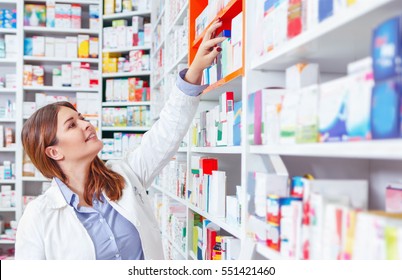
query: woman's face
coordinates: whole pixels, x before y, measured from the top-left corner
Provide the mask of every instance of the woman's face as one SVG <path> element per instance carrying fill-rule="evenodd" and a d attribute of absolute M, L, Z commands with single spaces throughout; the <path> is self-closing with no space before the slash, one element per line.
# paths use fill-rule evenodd
<path fill-rule="evenodd" d="M 92 160 L 101 150 L 103 146 L 102 141 L 98 139 L 94 126 L 83 118 L 81 114 L 67 107 L 61 106 L 57 116 L 57 131 L 56 135 L 58 142 L 56 145 L 58 152 L 62 155 L 64 160 L 76 161 L 77 160 L 88 159 Z"/>

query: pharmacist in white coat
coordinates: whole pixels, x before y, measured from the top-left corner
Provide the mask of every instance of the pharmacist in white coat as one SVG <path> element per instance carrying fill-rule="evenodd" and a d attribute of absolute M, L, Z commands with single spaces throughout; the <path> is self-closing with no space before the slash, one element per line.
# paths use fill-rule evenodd
<path fill-rule="evenodd" d="M 22 140 L 25 151 L 39 171 L 46 177 L 52 179 L 52 186 L 43 194 L 28 204 L 18 225 L 16 241 L 15 259 L 163 259 L 163 254 L 160 233 L 146 191 L 154 178 L 169 161 L 175 153 L 193 118 L 199 103 L 199 95 L 206 86 L 200 86 L 203 70 L 211 64 L 221 50 L 217 45 L 225 38 L 213 38 L 214 31 L 221 26 L 219 20 L 208 29 L 195 58 L 188 70 L 180 73 L 176 86 L 160 114 L 160 118 L 144 136 L 140 147 L 125 155 L 124 160 L 111 160 L 105 165 L 97 156 L 102 148 L 102 141 L 97 138 L 95 128 L 88 122 L 67 102 L 60 102 L 45 106 L 34 113 L 25 124 L 22 131 Z"/>

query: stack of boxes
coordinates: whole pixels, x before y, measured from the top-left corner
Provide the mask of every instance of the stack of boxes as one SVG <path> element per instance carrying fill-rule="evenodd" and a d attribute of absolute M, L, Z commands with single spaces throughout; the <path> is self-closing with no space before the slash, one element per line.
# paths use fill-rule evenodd
<path fill-rule="evenodd" d="M 289 40 L 314 27 L 320 23 L 335 15 L 340 15 L 347 9 L 353 6 L 360 1 L 354 0 L 339 0 L 335 1 L 321 0 L 308 1 L 298 0 L 264 0 L 257 3 L 255 8 L 256 24 L 256 29 L 253 37 L 255 42 L 254 47 L 257 57 L 273 50 Z"/>
<path fill-rule="evenodd" d="M 5 36 L 4 34 L 4 38 L 0 38 L 0 58 L 17 58 L 17 49 L 18 51 L 17 42 L 17 36 L 15 35 L 6 34 Z"/>
<path fill-rule="evenodd" d="M 99 54 L 99 49 L 98 38 L 87 35 L 78 35 L 77 37 L 71 36 L 63 38 L 59 38 L 39 36 L 28 37 L 24 39 L 24 55 L 29 56 L 43 57 L 76 58 L 97 58 Z"/>
<path fill-rule="evenodd" d="M 16 9 L 0 9 L 0 28 L 4 28 L 7 29 L 11 28 L 15 29 L 17 25 L 17 21 L 16 19 L 17 15 L 16 13 Z"/>
<path fill-rule="evenodd" d="M 10 185 L 3 185 L 1 186 L 0 201 L 0 207 L 3 208 L 15 208 L 16 206 L 16 194 L 15 190 L 12 190 L 12 186 Z"/>
<path fill-rule="evenodd" d="M 123 19 L 119 20 L 112 20 L 112 27 L 105 27 L 103 30 L 103 37 L 104 39 L 103 48 L 111 49 L 118 48 L 127 48 L 135 46 L 144 46 L 150 45 L 150 38 L 151 23 L 144 23 L 144 18 L 140 16 L 132 16 L 132 25 L 130 26 L 128 25 L 128 21 Z"/>
<path fill-rule="evenodd" d="M 402 86 L 401 80 L 402 66 L 401 60 L 402 58 L 402 47 L 401 43 L 402 33 L 402 18 L 397 16 L 379 25 L 374 31 L 372 43 L 372 49 L 373 69 L 375 84 L 372 95 L 372 104 L 371 125 L 373 138 L 397 138 L 401 137 L 401 103 L 400 105 Z"/>
<path fill-rule="evenodd" d="M 126 107 L 118 107 L 102 108 L 102 125 L 105 127 L 143 127 L 147 128 L 151 126 L 150 110 L 149 106 L 130 106 Z"/>
<path fill-rule="evenodd" d="M 101 152 L 101 158 L 105 160 L 109 159 L 118 158 L 122 157 L 122 156 L 127 154 L 131 151 L 135 150 L 141 143 L 142 138 L 143 134 L 137 134 L 127 133 L 115 132 L 113 135 L 114 137 L 110 139 L 108 138 L 103 138 L 102 140 L 103 144 L 103 148 Z"/>
<path fill-rule="evenodd" d="M 151 0 L 104 0 L 104 15 L 109 15 L 117 13 L 124 13 L 134 11 L 149 11 L 150 9 Z"/>
<path fill-rule="evenodd" d="M 141 80 L 138 78 L 132 77 L 134 78 L 122 79 L 106 79 L 106 88 L 105 92 L 106 102 L 127 102 L 150 101 L 150 89 L 147 81 Z"/>
<path fill-rule="evenodd" d="M 42 27 L 66 29 L 82 29 L 82 9 L 80 4 L 64 4 L 56 3 L 53 1 L 48 1 L 46 5 L 40 4 L 25 4 L 24 9 L 24 26 Z M 99 5 L 89 5 L 89 29 L 99 29 Z"/>
<path fill-rule="evenodd" d="M 242 54 L 243 46 L 243 13 L 241 12 L 231 20 L 231 30 L 224 30 L 217 36 L 227 38 L 218 46 L 222 49 L 215 62 L 211 66 L 204 70 L 204 83 L 209 84 L 213 84 L 237 70 L 241 68 L 243 64 L 243 58 Z"/>
<path fill-rule="evenodd" d="M 96 88 L 98 85 L 98 70 L 90 70 L 90 63 L 73 62 L 70 64 L 62 64 L 61 67 L 54 68 L 52 72 L 52 86 L 57 87 L 65 87 L 88 88 Z M 36 65 L 24 65 L 24 73 L 23 86 L 44 86 L 45 74 L 44 67 Z"/>
<path fill-rule="evenodd" d="M 240 140 L 241 136 L 240 132 L 241 122 L 241 101 L 238 102 L 234 102 L 234 92 L 226 92 L 221 94 L 219 100 L 219 104 L 210 110 L 201 112 L 198 118 L 194 119 L 192 130 L 192 140 L 194 146 L 203 147 L 230 146 L 239 146 L 241 141 Z"/>
<path fill-rule="evenodd" d="M 11 163 L 10 161 L 4 160 L 3 163 L 4 164 L 0 166 L 0 180 L 10 180 L 15 178 L 15 163 Z"/>

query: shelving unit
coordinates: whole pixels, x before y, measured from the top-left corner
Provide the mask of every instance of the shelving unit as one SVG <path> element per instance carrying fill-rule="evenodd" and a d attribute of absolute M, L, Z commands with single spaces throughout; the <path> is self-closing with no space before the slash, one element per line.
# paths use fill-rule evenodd
<path fill-rule="evenodd" d="M 17 61 L 17 59 L 11 58 L 1 58 L 0 60 L 0 64 L 15 64 Z"/>
<path fill-rule="evenodd" d="M 300 62 L 318 63 L 323 75 L 336 76 L 345 76 L 347 64 L 370 55 L 371 32 L 379 23 L 402 13 L 402 0 L 361 0 L 338 15 L 333 16 L 283 43 L 261 57 L 255 54 L 254 43 L 256 27 L 255 7 L 259 1 L 231 0 L 207 25 L 206 29 L 218 18 L 222 19 L 223 25 L 217 33 L 224 29 L 230 29 L 231 19 L 243 11 L 243 56 L 242 67 L 208 87 L 201 96 L 200 110 L 206 110 L 218 104 L 222 92 L 233 91 L 235 101 L 242 101 L 242 145 L 234 147 L 193 147 L 190 135 L 186 137 L 187 146 L 179 149 L 177 156 L 187 163 L 186 185 L 191 187 L 191 160 L 193 155 L 218 158 L 220 170 L 226 171 L 228 176 L 228 186 L 242 185 L 242 201 L 241 226 L 230 225 L 225 218 L 218 218 L 167 190 L 167 186 L 153 185 L 151 190 L 185 207 L 187 238 L 184 252 L 167 234 L 161 234 L 184 259 L 198 259 L 191 246 L 192 230 L 192 214 L 197 213 L 216 224 L 225 232 L 241 240 L 243 245 L 253 243 L 254 253 L 247 258 L 259 258 L 281 260 L 288 259 L 278 252 L 267 247 L 265 243 L 258 243 L 251 239 L 252 232 L 247 196 L 250 187 L 247 176 L 251 172 L 285 174 L 290 177 L 310 173 L 320 179 L 363 179 L 369 181 L 369 209 L 384 209 L 385 186 L 390 182 L 400 181 L 402 166 L 402 139 L 390 140 L 303 144 L 250 145 L 248 141 L 247 122 L 249 118 L 248 103 L 249 94 L 259 89 L 269 87 L 283 87 L 286 68 Z M 195 20 L 208 4 L 208 0 L 187 0 L 178 11 L 170 9 L 170 0 L 151 1 L 151 9 L 105 15 L 100 15 L 100 29 L 95 30 L 86 28 L 72 29 L 23 26 L 23 16 L 18 16 L 16 29 L 0 28 L 0 37 L 9 34 L 17 36 L 18 50 L 16 58 L 0 58 L 0 68 L 5 73 L 16 73 L 17 85 L 22 85 L 24 64 L 44 65 L 47 74 L 50 68 L 65 63 L 76 62 L 91 63 L 91 68 L 99 71 L 99 88 L 54 87 L 46 77 L 44 86 L 26 86 L 14 88 L 0 88 L 0 101 L 11 99 L 17 104 L 16 116 L 0 118 L 0 125 L 14 128 L 16 147 L 0 148 L 0 162 L 8 160 L 16 164 L 15 179 L 0 180 L 0 185 L 11 185 L 16 194 L 16 207 L 0 208 L 0 215 L 4 216 L 6 221 L 17 220 L 22 216 L 22 195 L 39 195 L 41 184 L 50 181 L 44 177 L 23 177 L 23 157 L 22 144 L 19 136 L 24 122 L 28 118 L 22 110 L 23 101 L 31 101 L 33 93 L 41 92 L 51 95 L 64 95 L 74 98 L 77 92 L 98 93 L 99 101 L 96 105 L 99 110 L 135 106 L 151 106 L 152 119 L 157 119 L 161 110 L 167 99 L 180 69 L 192 62 L 206 30 L 197 36 Z M 99 58 L 80 58 L 24 56 L 23 46 L 25 38 L 38 35 L 56 37 L 75 36 L 86 34 L 99 38 Z M 130 21 L 133 16 L 140 16 L 151 22 L 152 43 L 142 46 L 115 48 L 103 48 L 103 27 L 112 26 L 112 21 L 121 19 Z M 137 77 L 148 81 L 151 89 L 151 101 L 123 102 L 106 102 L 105 91 L 106 80 L 131 78 Z M 131 72 L 102 73 L 102 59 L 107 54 L 127 54 L 141 49 L 150 56 L 151 70 Z M 102 126 L 100 116 L 88 118 L 98 122 L 100 136 L 107 139 L 116 132 L 141 134 L 149 130 L 149 126 Z M 17 8 L 18 15 L 24 15 L 24 3 L 46 4 L 46 0 L 0 0 L 0 6 Z M 188 37 L 186 51 L 177 51 L 174 34 L 180 26 L 188 26 Z M 55 0 L 59 3 L 90 5 L 98 5 L 103 13 L 103 0 Z M 0 247 L 14 245 L 14 241 L 0 239 Z M 122 157 L 106 158 L 121 159 Z"/>
<path fill-rule="evenodd" d="M 319 143 L 311 144 L 289 145 L 279 145 L 257 146 L 250 146 L 250 153 L 255 154 L 277 155 L 284 156 L 318 157 L 339 158 L 373 159 L 398 160 L 402 160 L 402 155 L 401 151 L 402 145 L 402 140 L 380 140 L 376 141 L 351 142 L 341 143 L 342 142 L 334 143 Z"/>
<path fill-rule="evenodd" d="M 42 91 L 61 92 L 78 92 L 76 91 L 83 92 L 97 92 L 100 90 L 96 88 L 84 88 L 68 87 L 64 87 L 44 86 L 25 86 L 22 88 L 26 91 Z"/>
<path fill-rule="evenodd" d="M 342 12 L 342 16 L 333 16 L 320 24 L 310 29 L 289 41 L 284 43 L 280 48 L 274 50 L 263 57 L 251 62 L 250 69 L 267 71 L 278 70 L 280 71 L 303 60 L 311 62 L 315 62 L 319 63 L 321 71 L 325 73 L 345 73 L 347 64 L 354 60 L 358 57 L 362 58 L 370 55 L 370 42 L 372 34 L 372 27 L 389 18 L 398 14 L 402 10 L 402 5 L 401 1 L 386 0 L 366 1 L 366 4 L 360 4 L 352 6 Z M 349 42 L 353 41 L 353 48 L 348 44 L 337 44 L 342 41 Z M 354 39 L 358 33 L 359 40 Z"/>
<path fill-rule="evenodd" d="M 239 1 L 233 0 L 207 25 L 207 29 L 219 16 L 224 22 L 222 29 L 229 29 L 230 19 L 243 10 L 243 67 L 208 87 L 201 97 L 201 107 L 205 110 L 216 104 L 220 94 L 227 91 L 233 91 L 235 101 L 242 100 L 242 145 L 238 147 L 188 147 L 179 149 L 178 156 L 187 163 L 187 187 L 191 185 L 190 175 L 191 155 L 198 155 L 218 158 L 220 162 L 230 161 L 226 168 L 241 169 L 241 184 L 243 188 L 242 217 L 243 222 L 240 228 L 230 228 L 223 221 L 203 211 L 185 199 L 177 197 L 162 186 L 153 186 L 154 190 L 185 206 L 187 210 L 187 222 L 188 241 L 187 259 L 197 259 L 190 247 L 191 231 L 190 213 L 199 213 L 229 233 L 241 239 L 243 245 L 253 244 L 253 254 L 245 257 L 249 258 L 282 260 L 290 259 L 270 248 L 264 243 L 259 243 L 250 238 L 254 233 L 251 228 L 250 215 L 247 208 L 249 201 L 245 198 L 249 190 L 248 172 L 260 172 L 274 174 L 285 174 L 290 177 L 311 173 L 318 179 L 344 179 L 351 180 L 360 179 L 369 181 L 369 209 L 384 209 L 385 187 L 391 182 L 399 182 L 402 165 L 402 141 L 398 139 L 348 142 L 301 144 L 250 145 L 248 141 L 247 122 L 249 117 L 248 104 L 249 94 L 266 87 L 281 88 L 285 87 L 285 72 L 287 68 L 301 62 L 318 63 L 323 82 L 347 75 L 347 65 L 370 55 L 372 31 L 380 23 L 401 13 L 402 9 L 402 2 L 394 0 L 361 1 L 296 36 L 282 43 L 264 56 L 256 56 L 254 43 L 257 21 L 261 20 L 255 16 L 255 9 L 258 1 Z M 207 5 L 209 1 L 189 1 L 189 63 L 193 60 L 205 32 L 195 36 L 195 20 Z M 166 74 L 166 65 L 155 63 L 158 67 L 162 66 L 164 71 L 154 79 L 156 89 L 163 92 Z M 162 35 L 161 41 L 155 44 L 158 49 L 154 54 L 158 56 L 166 47 L 166 38 Z M 166 22 L 166 8 L 157 17 L 157 22 Z M 154 26 L 153 30 L 170 30 L 169 26 Z"/>
<path fill-rule="evenodd" d="M 110 127 L 105 127 L 105 126 L 101 128 L 103 129 L 101 130 L 106 131 L 121 131 L 144 132 L 148 131 L 151 128 L 147 127 L 116 127 L 118 126 Z"/>
<path fill-rule="evenodd" d="M 82 34 L 95 35 L 99 35 L 99 31 L 98 30 L 94 30 L 82 28 L 81 29 L 65 28 L 57 28 L 39 27 L 25 26 L 24 29 L 25 33 L 30 34 L 34 34 L 46 36 L 51 34 L 55 35 L 59 34 L 60 35 L 75 35 Z M 78 2 L 80 1 L 76 1 L 74 2 Z"/>
<path fill-rule="evenodd" d="M 194 23 L 197 16 L 208 3 L 208 1 L 195 1 L 190 0 L 182 6 L 180 10 L 173 19 L 171 19 L 172 24 L 168 25 L 169 19 L 169 11 L 165 9 L 157 16 L 156 23 L 161 22 L 161 26 L 154 26 L 153 31 L 161 30 L 161 35 L 153 37 L 161 37 L 159 42 L 155 42 L 156 49 L 153 59 L 153 67 L 162 67 L 162 71 L 157 73 L 154 78 L 154 90 L 162 95 L 168 95 L 171 88 L 169 85 L 169 77 L 174 73 L 175 80 L 178 72 L 173 72 L 177 66 L 185 61 L 189 63 L 193 60 L 200 42 L 200 40 L 195 40 L 194 35 L 195 28 Z M 225 218 L 218 218 L 194 205 L 186 199 L 177 196 L 169 191 L 166 185 L 153 185 L 152 190 L 186 207 L 187 226 L 186 230 L 187 236 L 187 246 L 186 259 L 198 259 L 191 250 L 192 246 L 192 218 L 193 213 L 197 213 L 219 226 L 223 231 L 237 238 L 242 239 L 245 230 L 240 227 L 227 223 Z M 186 185 L 188 186 L 192 184 L 190 177 L 190 162 L 192 155 L 216 157 L 223 161 L 222 166 L 231 169 L 236 169 L 230 171 L 238 174 L 236 181 L 240 186 L 240 173 L 236 170 L 240 169 L 243 147 L 239 146 L 235 147 L 194 147 L 188 145 L 179 149 L 177 156 L 186 160 L 187 164 Z M 201 97 L 200 111 L 210 108 L 218 104 L 220 94 L 225 91 L 234 91 L 236 101 L 241 100 L 242 96 L 241 90 L 243 77 L 243 67 L 222 80 L 206 89 Z M 168 36 L 177 24 L 181 25 L 186 17 L 184 10 L 188 10 L 188 16 L 189 20 L 188 25 L 188 48 L 186 52 L 181 52 L 177 59 L 168 62 L 166 58 L 171 56 L 168 54 Z M 243 1 L 231 1 L 228 7 L 220 12 L 220 16 L 224 19 L 224 27 L 230 29 L 231 19 L 243 10 Z M 184 141 L 191 144 L 190 134 Z M 163 60 L 157 61 L 161 51 Z M 169 8 L 169 0 L 164 4 Z M 232 163 L 236 168 L 228 167 Z M 163 103 L 157 107 L 162 108 Z M 233 185 L 233 179 L 229 180 Z"/>
<path fill-rule="evenodd" d="M 18 220 L 21 214 L 21 204 L 18 198 L 21 197 L 21 183 L 18 176 L 18 168 L 20 149 L 20 143 L 18 138 L 18 134 L 20 125 L 18 104 L 23 104 L 18 102 L 20 102 L 21 90 L 18 86 L 22 80 L 20 69 L 20 66 L 22 54 L 18 49 L 13 57 L 8 57 L 7 52 L 5 58 L 0 58 L 0 75 L 3 80 L 3 88 L 0 88 L 0 102 L 2 107 L 5 108 L 8 102 L 15 103 L 15 110 L 11 116 L 0 117 L 0 126 L 2 126 L 4 136 L 4 128 L 11 128 L 15 138 L 13 147 L 4 147 L 0 148 L 0 165 L 3 165 L 3 161 L 9 161 L 16 166 L 12 179 L 0 179 L 0 186 L 11 186 L 11 188 L 15 193 L 16 200 L 14 207 L 0 207 L 0 214 L 4 223 L 8 223 L 13 220 Z M 0 37 L 4 40 L 6 36 L 15 36 L 16 48 L 22 45 L 21 36 L 21 27 L 20 23 L 21 17 L 19 17 L 17 12 L 17 23 L 16 28 L 0 28 Z M 14 9 L 18 11 L 21 5 L 20 1 L 2 0 L 0 2 L 0 9 Z M 10 74 L 15 74 L 15 78 L 16 88 L 6 88 L 6 75 Z M 4 239 L 0 239 L 0 249 L 4 251 L 13 247 L 14 241 Z"/>
<path fill-rule="evenodd" d="M 102 105 L 104 107 L 114 107 L 127 106 L 131 106 L 135 105 L 139 106 L 144 105 L 142 106 L 150 105 L 150 101 L 146 101 L 140 102 L 141 101 L 138 101 L 134 102 L 103 102 Z"/>
<path fill-rule="evenodd" d="M 117 14 L 107 15 L 103 15 L 103 21 L 111 21 L 115 19 L 129 19 L 133 17 L 134 16 L 149 16 L 151 15 L 151 11 L 130 11 L 132 12 L 115 13 Z"/>
<path fill-rule="evenodd" d="M 152 22 L 151 15 L 151 9 L 154 4 L 151 0 L 149 9 L 126 12 L 117 13 L 105 15 L 104 13 L 102 16 L 102 29 L 112 26 L 112 22 L 115 20 L 126 20 L 129 26 L 131 26 L 133 17 L 140 17 L 144 19 L 144 24 Z M 102 49 L 102 59 L 109 54 L 114 55 L 128 56 L 131 51 L 142 51 L 144 55 L 149 55 L 152 51 L 152 43 L 146 42 L 141 42 L 143 43 L 136 46 L 118 46 L 115 48 L 110 48 L 104 47 L 104 42 L 103 40 L 101 45 Z M 142 134 L 149 130 L 149 126 L 106 126 L 102 124 L 101 129 L 101 134 L 103 139 L 108 138 L 114 138 L 115 133 L 120 132 L 124 134 Z M 138 78 L 149 83 L 151 71 L 149 70 L 141 71 L 108 73 L 102 72 L 102 85 L 105 86 L 107 81 L 113 80 L 113 81 L 121 79 Z M 106 109 L 121 108 L 136 108 L 132 106 L 149 106 L 151 105 L 150 101 L 107 101 L 106 96 L 106 90 L 104 89 L 102 93 L 102 101 L 101 106 Z M 111 156 L 103 157 L 104 160 L 111 159 L 121 159 L 121 157 Z"/>
<path fill-rule="evenodd" d="M 18 47 L 16 59 L 0 59 L 0 67 L 11 67 L 15 68 L 17 88 L 0 88 L 0 98 L 6 98 L 9 96 L 14 96 L 17 110 L 15 118 L 0 119 L 0 124 L 14 127 L 16 147 L 10 148 L 0 148 L 0 156 L 2 161 L 4 155 L 9 161 L 10 155 L 13 155 L 12 160 L 15 165 L 16 174 L 14 180 L 0 180 L 0 185 L 12 185 L 12 189 L 16 191 L 16 204 L 15 208 L 0 208 L 0 212 L 6 221 L 14 220 L 18 221 L 23 212 L 22 197 L 26 195 L 35 196 L 41 194 L 41 184 L 51 180 L 41 177 L 23 177 L 23 151 L 20 136 L 23 125 L 25 121 L 29 116 L 24 115 L 23 108 L 23 103 L 27 101 L 34 101 L 34 97 L 35 93 L 45 93 L 48 95 L 64 95 L 74 99 L 77 92 L 83 92 L 100 93 L 99 88 L 90 88 L 58 87 L 52 86 L 51 75 L 49 70 L 62 64 L 77 62 L 90 63 L 92 70 L 99 70 L 101 60 L 97 58 L 90 58 L 46 57 L 24 56 L 24 40 L 26 37 L 39 36 L 45 36 L 61 38 L 68 36 L 77 36 L 82 34 L 86 34 L 92 37 L 99 37 L 100 30 L 87 29 L 88 23 L 87 13 L 89 5 L 101 5 L 102 1 L 96 0 L 56 0 L 56 3 L 75 4 L 80 4 L 83 10 L 82 23 L 83 28 L 79 29 L 54 28 L 40 27 L 24 26 L 24 7 L 26 3 L 33 4 L 46 4 L 46 0 L 8 1 L 0 1 L 0 7 L 14 7 L 17 11 L 17 29 L 8 29 L 0 28 L 0 36 L 4 36 L 4 34 L 15 34 L 17 37 Z M 23 74 L 24 64 L 42 65 L 45 71 L 44 86 L 23 86 Z M 0 244 L 10 247 L 14 245 L 14 241 L 4 240 L 0 240 Z M 11 73 L 10 69 L 6 73 Z M 100 103 L 95 106 L 101 106 Z"/>
<path fill-rule="evenodd" d="M 102 50 L 104 54 L 105 53 L 127 53 L 134 50 L 150 50 L 151 48 L 151 46 L 133 46 L 135 47 L 121 48 L 111 49 L 105 48 Z"/>
<path fill-rule="evenodd" d="M 6 93 L 14 93 L 18 90 L 17 89 L 9 88 L 0 88 L 0 92 L 1 94 Z"/>
<path fill-rule="evenodd" d="M 0 34 L 16 34 L 17 32 L 17 30 L 16 29 L 6 28 L 0 28 Z"/>
<path fill-rule="evenodd" d="M 117 78 L 132 77 L 149 76 L 151 75 L 151 71 L 142 71 L 140 72 L 129 72 L 109 73 L 105 73 L 101 76 L 104 78 Z"/>
<path fill-rule="evenodd" d="M 98 63 L 98 59 L 94 58 L 80 58 L 52 57 L 42 57 L 28 56 L 24 56 L 24 61 L 29 62 L 53 62 L 57 63 L 70 62 L 79 62 Z"/>
<path fill-rule="evenodd" d="M 70 4 L 77 4 L 75 3 L 84 4 L 89 4 L 87 5 L 94 4 L 99 4 L 100 1 L 98 0 L 56 0 L 57 3 Z M 31 0 L 28 2 L 35 3 L 46 3 L 47 0 Z"/>
<path fill-rule="evenodd" d="M 286 68 L 301 62 L 309 62 L 319 64 L 321 75 L 347 76 L 347 64 L 371 55 L 372 31 L 378 24 L 394 16 L 399 15 L 402 10 L 402 5 L 401 1 L 383 1 L 359 1 L 354 5 L 320 23 L 283 43 L 261 57 L 255 55 L 255 50 L 250 42 L 256 39 L 253 33 L 257 30 L 255 13 L 256 3 L 248 0 L 246 10 L 246 55 L 247 59 L 246 68 L 246 82 L 243 87 L 243 98 L 244 104 L 243 119 L 248 119 L 248 95 L 256 90 L 268 87 L 285 87 L 283 76 Z M 350 142 L 301 144 L 251 145 L 246 140 L 244 144 L 246 152 L 242 168 L 242 173 L 257 172 L 280 174 L 286 174 L 290 177 L 310 173 L 319 179 L 361 179 L 369 181 L 369 209 L 384 209 L 385 197 L 385 189 L 388 183 L 398 181 L 402 164 L 400 151 L 402 147 L 400 139 Z M 258 243 L 255 248 L 255 253 L 252 257 L 271 259 L 287 259 L 276 251 L 269 248 L 264 244 Z M 242 135 L 243 139 L 247 139 L 248 133 L 243 130 Z M 250 234 L 250 224 L 246 224 L 246 233 Z M 241 184 L 249 187 L 246 177 Z M 338 42 L 346 42 L 339 46 Z"/>

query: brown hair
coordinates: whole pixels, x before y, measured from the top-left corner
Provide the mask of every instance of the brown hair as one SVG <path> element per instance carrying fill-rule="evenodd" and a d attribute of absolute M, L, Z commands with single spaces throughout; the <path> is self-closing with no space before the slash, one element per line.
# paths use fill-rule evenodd
<path fill-rule="evenodd" d="M 50 146 L 55 145 L 59 142 L 56 137 L 57 125 L 57 115 L 61 107 L 67 107 L 76 111 L 75 107 L 70 102 L 57 102 L 45 106 L 35 112 L 26 122 L 23 127 L 21 135 L 23 147 L 25 151 L 37 169 L 46 177 L 50 179 L 57 177 L 65 183 L 68 179 L 56 161 L 46 155 L 45 149 Z M 90 165 L 89 175 L 85 184 L 84 199 L 88 205 L 92 205 L 93 196 L 95 193 L 99 200 L 103 190 L 109 198 L 114 201 L 119 199 L 122 194 L 122 190 L 125 186 L 124 179 L 121 175 L 109 169 L 97 155 Z"/>

